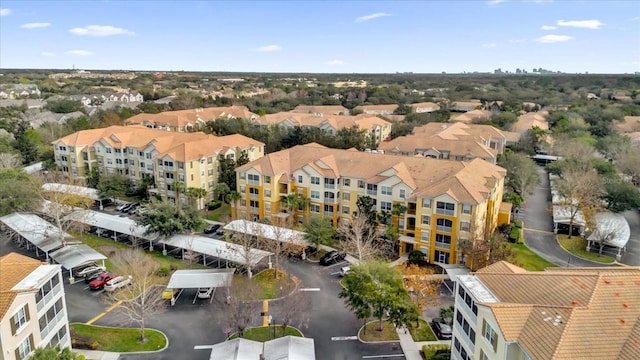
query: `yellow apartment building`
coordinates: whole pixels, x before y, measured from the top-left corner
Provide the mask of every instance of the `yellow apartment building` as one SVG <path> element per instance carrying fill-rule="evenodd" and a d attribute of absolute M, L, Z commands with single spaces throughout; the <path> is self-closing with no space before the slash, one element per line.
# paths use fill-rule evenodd
<path fill-rule="evenodd" d="M 506 172 L 503 168 L 480 159 L 465 161 L 440 160 L 422 157 L 406 157 L 328 148 L 312 143 L 269 154 L 236 169 L 238 191 L 242 195 L 234 212 L 235 217 L 254 221 L 278 215 L 285 210 L 281 202 L 290 194 L 300 195 L 310 200 L 309 208 L 298 208 L 294 216 L 301 223 L 310 215 L 319 215 L 329 218 L 334 225 L 349 222 L 359 197 L 368 196 L 374 199 L 375 211 L 392 211 L 395 202 L 406 206 L 405 213 L 393 217 L 392 221 L 399 226 L 401 254 L 416 250 L 424 252 L 431 262 L 457 263 L 463 260 L 458 251 L 458 243 L 465 240 L 487 239 L 496 228 Z"/>
<path fill-rule="evenodd" d="M 142 113 L 125 120 L 125 125 L 141 125 L 150 128 L 179 132 L 191 132 L 200 126 L 204 126 L 208 121 L 212 121 L 218 119 L 236 119 L 243 118 L 252 120 L 259 116 L 249 111 L 248 107 L 242 106 L 230 106 L 228 107 L 218 107 L 200 108 L 162 112 L 155 114 Z"/>
<path fill-rule="evenodd" d="M 93 168 L 105 175 L 118 174 L 126 176 L 136 185 L 146 176 L 154 176 L 155 186 L 150 192 L 158 194 L 166 199 L 175 200 L 176 196 L 174 182 L 182 182 L 185 188 L 193 187 L 205 189 L 210 199 L 213 195 L 213 190 L 217 182 L 219 170 L 218 157 L 222 156 L 236 160 L 243 152 L 247 154 L 250 162 L 264 156 L 264 144 L 256 140 L 240 135 L 232 135 L 219 137 L 202 133 L 188 133 L 172 132 L 139 126 L 113 126 L 106 128 L 80 131 L 53 141 L 55 162 L 62 172 L 75 179 L 85 178 Z M 206 201 L 202 201 L 197 206 L 201 208 Z M 181 198 L 186 202 L 186 197 Z"/>

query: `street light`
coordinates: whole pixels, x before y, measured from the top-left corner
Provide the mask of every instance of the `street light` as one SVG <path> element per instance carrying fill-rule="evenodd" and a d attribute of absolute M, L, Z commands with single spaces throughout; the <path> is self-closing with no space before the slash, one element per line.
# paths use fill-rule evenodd
<path fill-rule="evenodd" d="M 222 252 L 222 250 L 220 249 L 216 249 L 217 256 L 218 262 L 218 266 L 216 267 L 220 268 L 220 256 Z"/>

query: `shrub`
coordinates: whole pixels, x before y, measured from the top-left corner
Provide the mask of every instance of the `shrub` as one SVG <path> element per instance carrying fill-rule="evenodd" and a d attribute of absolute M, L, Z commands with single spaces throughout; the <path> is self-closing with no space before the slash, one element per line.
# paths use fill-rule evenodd
<path fill-rule="evenodd" d="M 81 349 L 96 350 L 100 349 L 100 343 L 89 336 L 79 334 L 72 329 L 71 332 L 71 344 L 73 348 Z"/>
<path fill-rule="evenodd" d="M 443 359 L 439 356 L 449 355 L 450 349 L 448 345 L 444 344 L 435 344 L 433 345 L 424 345 L 422 348 L 423 354 L 425 359 L 430 360 L 439 359 Z"/>
<path fill-rule="evenodd" d="M 169 275 L 170 273 L 170 269 L 167 267 L 161 267 L 156 270 L 156 275 L 161 277 L 165 277 Z"/>
<path fill-rule="evenodd" d="M 514 226 L 518 228 L 522 228 L 523 226 L 522 220 L 515 220 L 514 222 Z"/>
<path fill-rule="evenodd" d="M 214 210 L 220 208 L 222 204 L 222 201 L 218 200 L 213 200 L 215 201 L 211 201 L 207 206 L 208 210 Z"/>
<path fill-rule="evenodd" d="M 515 227 L 513 227 L 510 232 L 509 237 L 510 242 L 521 244 L 519 243 L 523 243 L 522 238 L 522 232 L 521 228 Z"/>
<path fill-rule="evenodd" d="M 408 258 L 408 262 L 411 264 L 422 264 L 424 261 L 425 254 L 422 252 L 418 250 L 414 250 L 409 253 Z"/>

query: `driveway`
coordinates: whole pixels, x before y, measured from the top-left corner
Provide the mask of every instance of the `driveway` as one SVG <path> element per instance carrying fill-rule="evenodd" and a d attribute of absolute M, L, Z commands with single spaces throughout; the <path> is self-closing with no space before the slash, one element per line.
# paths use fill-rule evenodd
<path fill-rule="evenodd" d="M 582 259 L 571 254 L 563 250 L 559 245 L 553 232 L 553 221 L 551 213 L 550 191 L 548 175 L 543 167 L 538 167 L 538 171 L 541 181 L 539 185 L 532 194 L 528 196 L 517 218 L 523 220 L 524 224 L 524 234 L 525 244 L 534 252 L 540 256 L 559 266 L 587 267 L 600 266 L 606 266 L 606 265 Z"/>
<path fill-rule="evenodd" d="M 627 265 L 634 266 L 640 266 L 640 211 L 633 209 L 635 210 L 630 210 L 623 213 L 622 214 L 625 218 L 629 224 L 631 233 L 629 241 L 626 247 L 626 252 L 624 253 L 620 262 Z"/>

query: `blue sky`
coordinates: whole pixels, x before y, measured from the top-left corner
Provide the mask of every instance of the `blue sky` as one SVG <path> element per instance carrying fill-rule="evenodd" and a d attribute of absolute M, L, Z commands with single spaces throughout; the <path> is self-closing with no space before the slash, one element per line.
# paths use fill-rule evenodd
<path fill-rule="evenodd" d="M 506 70 L 542 68 L 567 72 L 613 73 L 631 73 L 640 71 L 640 1 L 562 1 L 538 0 L 526 1 L 504 0 L 482 1 L 140 1 L 18 1 L 0 0 L 0 68 L 29 68 L 155 70 L 258 72 L 295 72 L 382 73 L 405 72 L 426 73 Z"/>

